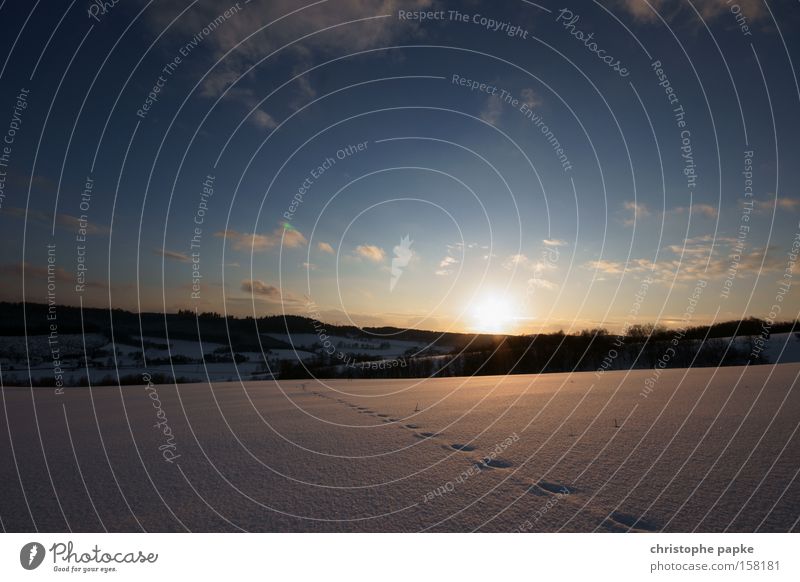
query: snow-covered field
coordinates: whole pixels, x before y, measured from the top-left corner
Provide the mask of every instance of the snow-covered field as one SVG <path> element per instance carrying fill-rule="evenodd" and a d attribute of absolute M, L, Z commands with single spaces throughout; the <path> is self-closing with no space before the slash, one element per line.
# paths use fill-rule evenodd
<path fill-rule="evenodd" d="M 5 530 L 139 531 L 208 530 L 311 531 L 797 531 L 800 514 L 800 434 L 800 397 L 795 386 L 800 364 L 663 371 L 646 397 L 641 393 L 652 371 L 593 373 L 415 380 L 238 383 L 69 389 L 59 396 L 51 389 L 5 388 L 2 393 L 3 413 L 0 417 L 0 513 Z"/>
<path fill-rule="evenodd" d="M 217 343 L 170 339 L 144 337 L 147 366 L 141 361 L 142 346 L 110 342 L 101 334 L 63 334 L 58 336 L 57 354 L 60 359 L 60 376 L 66 385 L 77 385 L 88 376 L 92 384 L 114 383 L 117 377 L 141 376 L 144 372 L 178 378 L 183 381 L 202 382 L 210 380 L 217 382 L 262 379 L 266 374 L 264 363 L 266 357 L 271 370 L 278 369 L 282 360 L 305 361 L 315 357 L 313 352 L 301 350 L 277 349 L 260 352 L 238 352 L 248 359 L 240 363 L 202 362 L 201 358 L 218 350 L 229 355 L 230 346 Z M 29 385 L 29 377 L 36 383 L 54 379 L 54 357 L 46 336 L 29 336 L 26 345 L 25 336 L 0 336 L 0 364 L 3 370 L 5 386 Z M 160 359 L 165 361 L 177 357 L 190 358 L 192 363 L 152 363 Z M 95 349 L 105 354 L 100 357 L 90 357 Z M 89 354 L 90 366 L 86 368 L 86 354 Z"/>

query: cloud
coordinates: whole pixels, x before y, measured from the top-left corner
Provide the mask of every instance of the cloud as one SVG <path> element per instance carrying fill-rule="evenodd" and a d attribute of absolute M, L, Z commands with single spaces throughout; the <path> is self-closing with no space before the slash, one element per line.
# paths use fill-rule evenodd
<path fill-rule="evenodd" d="M 312 3 L 302 9 L 295 0 L 271 0 L 263 3 L 242 4 L 240 11 L 217 25 L 212 32 L 201 39 L 200 50 L 209 51 L 214 62 L 230 50 L 235 49 L 211 71 L 204 81 L 201 95 L 215 98 L 236 81 L 255 63 L 277 50 L 303 37 L 308 37 L 281 51 L 280 56 L 305 63 L 318 61 L 320 56 L 344 54 L 389 44 L 401 35 L 417 34 L 420 29 L 419 23 L 409 22 L 398 23 L 393 17 L 399 8 L 414 10 L 429 8 L 434 0 L 340 0 L 328 3 Z M 192 38 L 217 19 L 224 10 L 218 2 L 197 3 L 177 20 L 170 30 L 177 38 Z M 184 0 L 160 0 L 158 10 L 148 11 L 152 28 L 159 33 L 187 6 Z M 290 86 L 300 98 L 314 92 L 307 80 Z M 246 97 L 239 93 L 231 98 L 241 100 Z M 342 23 L 362 19 L 358 23 L 342 25 Z"/>
<path fill-rule="evenodd" d="M 440 276 L 447 276 L 452 274 L 454 266 L 459 263 L 459 260 L 455 258 L 450 256 L 445 256 L 440 262 L 437 270 L 435 271 L 435 275 Z"/>
<path fill-rule="evenodd" d="M 251 250 L 255 252 L 266 250 L 274 246 L 274 242 L 270 237 L 263 235 L 246 233 L 242 233 L 232 230 L 214 232 L 214 237 L 222 238 L 231 243 L 232 249 L 240 251 L 247 251 Z"/>
<path fill-rule="evenodd" d="M 786 198 L 778 198 L 776 202 L 778 208 L 785 210 L 790 210 L 795 211 L 800 205 L 800 200 L 796 199 Z"/>
<path fill-rule="evenodd" d="M 712 19 L 720 16 L 724 14 L 730 14 L 732 2 L 729 0 L 696 0 L 696 3 L 702 16 L 707 19 Z M 736 0 L 735 4 L 739 6 L 746 17 L 751 20 L 758 20 L 765 16 L 764 5 L 763 0 Z"/>
<path fill-rule="evenodd" d="M 0 268 L 0 274 L 7 275 L 15 280 L 21 280 L 23 275 L 24 270 L 25 279 L 47 279 L 49 274 L 47 266 L 35 266 L 27 262 L 1 265 Z M 67 283 L 70 289 L 76 282 L 75 275 L 61 267 L 57 267 L 53 270 L 52 274 L 56 281 Z M 88 281 L 84 284 L 88 288 L 97 288 L 104 289 L 108 287 L 105 283 L 94 281 Z"/>
<path fill-rule="evenodd" d="M 602 259 L 600 260 L 590 261 L 584 264 L 585 268 L 602 272 L 608 274 L 620 274 L 624 272 L 624 263 Z"/>
<path fill-rule="evenodd" d="M 366 259 L 373 262 L 379 263 L 385 260 L 386 252 L 381 248 L 374 245 L 359 245 L 355 250 L 355 256 Z"/>
<path fill-rule="evenodd" d="M 82 221 L 77 217 L 68 214 L 58 213 L 55 222 L 57 226 L 74 233 L 80 228 L 85 230 L 86 234 L 92 236 L 103 235 L 107 235 L 110 231 L 109 227 L 89 221 Z M 29 223 L 35 223 L 46 226 L 50 226 L 53 222 L 52 218 L 52 214 L 30 209 L 26 212 L 25 208 L 17 207 L 10 207 L 4 210 L 4 214 L 16 218 L 27 219 Z"/>
<path fill-rule="evenodd" d="M 656 11 L 661 12 L 666 0 L 618 0 L 617 3 L 631 15 L 636 21 L 643 22 L 652 22 L 657 20 Z"/>
<path fill-rule="evenodd" d="M 330 254 L 334 254 L 335 252 L 333 248 L 329 243 L 325 242 L 318 242 L 317 245 L 317 249 L 322 252 L 324 252 Z"/>
<path fill-rule="evenodd" d="M 107 226 L 95 224 L 88 221 L 82 221 L 77 217 L 66 214 L 60 214 L 56 215 L 56 224 L 68 230 L 77 231 L 79 228 L 85 230 L 87 235 L 106 235 L 111 231 Z"/>
<path fill-rule="evenodd" d="M 276 240 L 276 244 L 280 244 L 280 237 L 283 233 L 283 247 L 294 248 L 308 245 L 308 242 L 304 235 L 299 231 L 294 229 L 290 230 L 284 230 L 279 228 L 274 231 L 272 236 Z"/>
<path fill-rule="evenodd" d="M 247 279 L 242 281 L 241 286 L 241 290 L 245 292 L 260 296 L 270 301 L 276 302 L 280 302 L 282 297 L 280 290 L 275 285 L 268 284 L 261 280 Z"/>
<path fill-rule="evenodd" d="M 705 204 L 695 204 L 690 207 L 690 212 L 693 214 L 699 214 L 711 219 L 716 218 L 718 214 L 717 208 L 711 205 Z"/>
<path fill-rule="evenodd" d="M 298 110 L 303 106 L 312 101 L 317 97 L 317 90 L 312 86 L 307 74 L 296 79 L 295 97 L 290 102 L 290 107 L 294 110 Z M 297 66 L 293 72 L 295 76 L 303 73 L 302 67 Z"/>
<path fill-rule="evenodd" d="M 241 290 L 252 295 L 256 296 L 261 299 L 271 303 L 286 303 L 295 304 L 300 302 L 300 299 L 288 293 L 282 293 L 279 288 L 262 280 L 254 279 L 246 279 L 241 281 Z"/>
<path fill-rule="evenodd" d="M 49 193 L 55 193 L 57 187 L 57 183 L 46 176 L 40 175 L 31 176 L 30 174 L 19 173 L 9 168 L 6 178 L 7 185 L 11 185 L 16 189 L 27 191 L 29 184 L 33 190 L 45 191 Z"/>
<path fill-rule="evenodd" d="M 496 125 L 502 114 L 503 108 L 501 99 L 496 95 L 492 95 L 488 97 L 485 107 L 480 114 L 480 118 L 491 125 Z"/>
<path fill-rule="evenodd" d="M 244 233 L 233 230 L 219 231 L 214 233 L 214 237 L 223 238 L 229 242 L 234 250 L 250 252 L 260 252 L 281 246 L 285 248 L 295 248 L 307 245 L 306 237 L 300 231 L 293 229 L 289 229 L 277 228 L 269 235 Z"/>
<path fill-rule="evenodd" d="M 624 209 L 632 212 L 631 218 L 625 219 L 623 223 L 627 226 L 633 226 L 637 220 L 640 220 L 650 215 L 650 213 L 646 206 L 642 203 L 633 201 L 626 201 L 624 204 Z"/>
<path fill-rule="evenodd" d="M 627 274 L 648 276 L 655 282 L 670 285 L 675 281 L 680 283 L 695 281 L 702 279 L 720 279 L 734 273 L 737 278 L 749 277 L 759 273 L 779 272 L 786 268 L 786 258 L 775 252 L 777 247 L 757 247 L 747 252 L 739 252 L 736 248 L 737 242 L 736 238 L 703 236 L 685 240 L 683 244 L 668 245 L 664 249 L 666 256 L 661 256 L 654 264 L 652 258 L 639 258 L 630 260 L 627 264 L 618 261 L 606 260 L 589 261 L 582 266 L 611 275 Z"/>
<path fill-rule="evenodd" d="M 45 278 L 49 275 L 47 267 L 41 266 L 35 266 L 27 262 L 21 263 L 8 264 L 0 266 L 0 273 L 11 276 L 15 279 L 21 279 L 24 270 L 26 278 Z M 56 267 L 52 273 L 56 281 L 65 282 L 73 285 L 75 281 L 74 275 L 70 273 L 61 267 Z"/>
<path fill-rule="evenodd" d="M 274 129 L 278 125 L 271 115 L 260 109 L 255 109 L 251 114 L 250 119 L 252 123 L 259 127 L 266 129 Z"/>
<path fill-rule="evenodd" d="M 755 204 L 756 210 L 761 213 L 770 212 L 776 207 L 780 210 L 791 212 L 796 211 L 800 206 L 800 200 L 792 198 L 776 198 L 778 199 L 760 200 L 756 201 Z"/>
<path fill-rule="evenodd" d="M 163 257 L 175 260 L 182 262 L 190 262 L 190 257 L 184 253 L 169 250 L 161 248 L 163 249 L 154 249 L 154 253 Z"/>
<path fill-rule="evenodd" d="M 526 255 L 522 254 L 515 254 L 507 257 L 502 264 L 503 268 L 510 270 L 519 267 L 527 268 L 530 264 L 530 259 Z"/>
<path fill-rule="evenodd" d="M 525 269 L 537 272 L 556 269 L 556 265 L 552 261 L 542 260 L 533 260 L 523 254 L 515 254 L 507 257 L 502 264 L 503 268 L 510 270 L 517 268 Z M 551 252 L 557 254 L 556 250 Z"/>
<path fill-rule="evenodd" d="M 559 286 L 553 282 L 537 277 L 535 277 L 528 280 L 528 288 L 533 289 L 556 290 Z"/>
<path fill-rule="evenodd" d="M 315 270 L 317 269 L 317 265 L 313 263 L 307 262 L 303 262 L 302 265 L 306 270 Z"/>
<path fill-rule="evenodd" d="M 700 215 L 710 219 L 716 218 L 718 214 L 718 211 L 716 207 L 708 204 L 694 204 L 689 207 L 677 207 L 672 211 L 676 214 L 683 214 L 688 212 L 692 214 Z"/>
<path fill-rule="evenodd" d="M 200 94 L 202 97 L 215 98 L 222 94 L 226 88 L 236 82 L 244 71 L 238 72 L 234 69 L 228 69 L 222 64 L 223 68 L 219 68 L 213 71 L 204 79 Z M 237 92 L 235 88 L 228 92 L 228 98 L 240 101 L 246 104 L 250 103 L 248 97 L 256 97 L 252 91 L 245 91 Z M 251 107 L 255 105 L 259 100 L 252 101 Z"/>
<path fill-rule="evenodd" d="M 566 246 L 567 242 L 563 240 L 557 239 L 543 239 L 543 244 L 550 247 L 557 247 Z"/>
<path fill-rule="evenodd" d="M 529 88 L 524 88 L 521 92 L 521 100 L 529 109 L 533 109 L 541 105 L 542 101 L 538 95 L 533 89 Z"/>
<path fill-rule="evenodd" d="M 490 95 L 487 99 L 483 109 L 480 114 L 480 118 L 491 125 L 497 125 L 503 113 L 503 100 L 497 95 Z M 526 105 L 529 109 L 533 109 L 541 105 L 541 99 L 533 89 L 529 88 L 524 88 L 521 92 L 521 96 L 520 101 Z"/>
<path fill-rule="evenodd" d="M 46 213 L 31 209 L 27 211 L 25 208 L 17 207 L 8 207 L 3 210 L 3 215 L 28 221 L 29 224 L 36 223 L 47 226 L 52 223 L 52 215 Z"/>
<path fill-rule="evenodd" d="M 643 23 L 649 23 L 658 21 L 657 11 L 667 22 L 673 20 L 675 16 L 683 11 L 689 13 L 692 18 L 696 19 L 694 12 L 683 0 L 617 0 L 617 5 L 626 11 L 637 21 Z M 704 19 L 713 19 L 725 14 L 730 14 L 732 2 L 728 0 L 694 0 L 694 5 Z M 765 16 L 763 0 L 736 0 L 737 4 L 746 18 L 751 21 L 759 20 Z"/>

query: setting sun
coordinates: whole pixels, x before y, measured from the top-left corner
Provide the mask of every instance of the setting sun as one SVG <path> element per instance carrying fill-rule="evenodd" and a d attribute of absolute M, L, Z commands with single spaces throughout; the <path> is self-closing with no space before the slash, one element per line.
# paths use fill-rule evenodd
<path fill-rule="evenodd" d="M 516 318 L 516 316 L 514 308 L 507 298 L 499 296 L 490 296 L 476 303 L 472 309 L 473 323 L 473 330 L 485 333 L 506 333 L 510 331 Z"/>

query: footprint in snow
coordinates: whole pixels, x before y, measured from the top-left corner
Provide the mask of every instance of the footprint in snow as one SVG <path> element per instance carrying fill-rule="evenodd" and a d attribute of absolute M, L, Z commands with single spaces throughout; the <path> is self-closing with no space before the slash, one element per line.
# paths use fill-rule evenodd
<path fill-rule="evenodd" d="M 456 443 L 450 445 L 450 448 L 457 450 L 462 451 L 468 452 L 476 450 L 476 447 L 471 445 L 465 444 Z"/>
<path fill-rule="evenodd" d="M 658 531 L 661 529 L 658 524 L 642 518 L 638 518 L 633 515 L 617 511 L 613 511 L 610 517 L 611 525 L 617 525 L 636 530 L 649 531 Z"/>
<path fill-rule="evenodd" d="M 484 468 L 503 469 L 510 468 L 514 464 L 507 460 L 500 458 L 485 458 L 477 461 L 477 465 Z"/>
<path fill-rule="evenodd" d="M 537 484 L 532 484 L 527 487 L 527 492 L 538 497 L 549 497 L 548 493 L 544 490 Z"/>
<path fill-rule="evenodd" d="M 539 481 L 537 484 L 538 487 L 545 491 L 549 493 L 556 494 L 572 494 L 577 492 L 576 488 L 561 484 L 554 483 L 543 481 Z"/>

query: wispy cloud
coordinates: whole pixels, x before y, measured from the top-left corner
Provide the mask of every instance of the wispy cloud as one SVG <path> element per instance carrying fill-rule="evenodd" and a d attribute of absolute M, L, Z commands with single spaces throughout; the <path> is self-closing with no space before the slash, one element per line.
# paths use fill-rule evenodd
<path fill-rule="evenodd" d="M 607 274 L 622 274 L 625 270 L 625 266 L 622 262 L 606 260 L 605 258 L 600 260 L 588 261 L 584 266 L 585 268 Z"/>
<path fill-rule="evenodd" d="M 326 242 L 318 242 L 317 245 L 317 249 L 322 252 L 330 254 L 334 254 L 335 252 L 333 246 Z"/>
<path fill-rule="evenodd" d="M 688 207 L 682 206 L 674 208 L 672 212 L 675 214 L 685 214 L 689 213 L 706 217 L 706 218 L 713 219 L 717 217 L 718 211 L 716 207 L 708 204 L 701 204 L 694 204 Z"/>
<path fill-rule="evenodd" d="M 110 231 L 108 226 L 88 221 L 83 221 L 79 218 L 68 214 L 60 213 L 55 216 L 55 225 L 67 231 L 76 232 L 79 228 L 85 231 L 87 235 L 94 236 L 100 236 L 107 235 Z M 4 214 L 8 216 L 21 219 L 44 226 L 50 226 L 53 222 L 52 214 L 31 209 L 26 212 L 25 208 L 15 207 L 10 207 L 4 210 Z"/>
<path fill-rule="evenodd" d="M 521 100 L 529 109 L 533 109 L 537 107 L 542 104 L 542 99 L 533 89 L 529 88 L 524 88 L 521 92 Z"/>
<path fill-rule="evenodd" d="M 771 212 L 775 207 L 779 210 L 791 212 L 797 211 L 800 206 L 800 200 L 793 198 L 776 198 L 778 199 L 758 200 L 755 204 L 756 210 L 763 213 L 766 212 Z"/>
<path fill-rule="evenodd" d="M 439 262 L 438 268 L 435 272 L 435 275 L 440 276 L 448 276 L 453 273 L 454 266 L 459 263 L 459 260 L 455 258 L 450 256 L 446 256 Z"/>
<path fill-rule="evenodd" d="M 501 99 L 496 95 L 489 96 L 483 109 L 480 114 L 481 119 L 492 125 L 496 125 L 502 115 L 503 107 Z"/>
<path fill-rule="evenodd" d="M 386 257 L 385 251 L 381 248 L 375 245 L 366 244 L 357 246 L 353 254 L 358 258 L 362 258 L 376 263 L 380 263 L 384 261 Z"/>
<path fill-rule="evenodd" d="M 650 215 L 650 212 L 644 203 L 632 201 L 626 201 L 624 204 L 624 209 L 631 212 L 630 218 L 626 218 L 623 223 L 627 226 L 631 226 L 635 224 L 637 220 L 640 220 Z"/>
<path fill-rule="evenodd" d="M 616 4 L 629 13 L 636 21 L 644 23 L 656 22 L 658 18 L 657 13 L 668 22 L 673 20 L 676 15 L 682 12 L 688 13 L 695 19 L 694 11 L 682 0 L 617 0 Z M 704 19 L 713 19 L 730 12 L 732 2 L 728 0 L 694 0 L 694 6 Z M 736 4 L 740 7 L 743 14 L 751 21 L 759 20 L 765 16 L 764 6 L 762 0 L 737 0 Z"/>
<path fill-rule="evenodd" d="M 737 240 L 729 237 L 722 237 L 714 239 L 709 235 L 685 240 L 683 244 L 671 244 L 664 248 L 665 254 L 655 262 L 649 258 L 638 258 L 625 262 L 605 259 L 590 261 L 583 265 L 586 269 L 598 271 L 604 275 L 637 274 L 650 276 L 655 282 L 671 285 L 673 281 L 681 283 L 695 281 L 701 278 L 710 279 L 719 279 L 728 275 L 732 269 L 738 279 L 753 276 L 759 273 L 778 272 L 786 268 L 786 258 L 778 253 L 776 247 L 756 247 L 746 252 L 740 252 L 735 247 Z"/>
<path fill-rule="evenodd" d="M 245 292 L 258 297 L 261 299 L 271 303 L 288 303 L 295 304 L 300 302 L 300 299 L 291 294 L 281 291 L 277 286 L 270 284 L 258 279 L 246 279 L 241 282 L 241 290 Z"/>
<path fill-rule="evenodd" d="M 420 30 L 419 24 L 410 22 L 400 26 L 390 18 L 400 8 L 412 10 L 429 8 L 434 0 L 338 0 L 334 3 L 312 3 L 302 8 L 293 0 L 271 0 L 263 3 L 242 4 L 238 12 L 222 22 L 208 35 L 202 39 L 202 49 L 208 52 L 215 61 L 234 48 L 231 53 L 217 64 L 206 77 L 201 88 L 201 95 L 216 98 L 236 82 L 236 89 L 252 80 L 243 76 L 248 69 L 269 54 L 284 47 L 282 55 L 295 61 L 295 75 L 317 56 L 353 52 L 391 43 L 394 38 Z M 197 3 L 171 26 L 177 35 L 191 38 L 218 18 L 224 10 L 218 2 Z M 149 11 L 152 28 L 160 33 L 186 7 L 184 0 L 159 0 L 159 10 Z M 302 77 L 286 90 L 294 92 L 294 96 L 283 102 L 295 109 L 316 92 L 308 78 Z M 227 93 L 226 98 L 239 102 L 252 110 L 261 98 L 243 89 Z M 250 116 L 250 121 L 259 127 L 270 128 L 275 121 L 272 114 L 260 109 Z M 343 22 L 364 20 L 360 23 L 338 26 Z M 305 36 L 302 43 L 294 42 Z M 275 23 L 265 28 L 264 23 Z"/>
<path fill-rule="evenodd" d="M 701 14 L 705 18 L 715 18 L 725 14 L 730 14 L 731 10 L 731 0 L 695 0 Z M 736 4 L 740 6 L 743 14 L 750 20 L 758 20 L 765 16 L 764 4 L 763 0 L 736 0 Z"/>
<path fill-rule="evenodd" d="M 0 266 L 0 275 L 7 275 L 13 280 L 18 281 L 23 279 L 23 271 L 26 280 L 31 278 L 40 279 L 45 279 L 50 275 L 46 266 L 33 265 L 27 262 L 20 262 Z M 52 273 L 56 281 L 63 282 L 70 287 L 75 284 L 75 279 L 74 274 L 69 272 L 61 267 L 56 267 Z M 97 281 L 87 281 L 85 285 L 88 288 L 93 288 L 104 289 L 108 287 L 105 283 Z"/>
<path fill-rule="evenodd" d="M 154 253 L 160 256 L 171 259 L 181 262 L 190 262 L 190 258 L 187 254 L 162 248 L 163 249 L 154 249 Z"/>
<path fill-rule="evenodd" d="M 563 240 L 559 239 L 543 239 L 543 244 L 549 247 L 557 247 L 566 246 L 567 242 Z"/>
<path fill-rule="evenodd" d="M 260 109 L 256 109 L 256 110 L 252 112 L 250 119 L 251 119 L 252 123 L 259 127 L 266 129 L 274 129 L 278 125 L 271 115 Z"/>
<path fill-rule="evenodd" d="M 14 277 L 17 280 L 22 280 L 23 270 L 26 277 L 44 278 L 48 276 L 48 272 L 46 267 L 19 262 L 19 263 L 8 264 L 0 266 L 0 273 Z M 57 267 L 52 271 L 56 281 L 66 282 L 74 285 L 74 276 L 61 267 Z"/>
<path fill-rule="evenodd" d="M 556 266 L 553 262 L 544 260 L 534 260 L 523 254 L 511 254 L 502 263 L 503 268 L 508 270 L 519 269 L 524 269 L 538 272 L 550 270 L 555 270 Z"/>
<path fill-rule="evenodd" d="M 657 16 L 656 12 L 660 12 L 663 8 L 666 0 L 617 0 L 617 4 L 625 10 L 636 20 L 640 22 L 652 22 L 657 20 Z"/>
<path fill-rule="evenodd" d="M 527 268 L 530 263 L 530 259 L 526 255 L 522 254 L 514 254 L 509 256 L 503 261 L 502 266 L 506 269 L 511 270 L 520 267 Z"/>
<path fill-rule="evenodd" d="M 263 234 L 240 232 L 233 230 L 219 231 L 214 233 L 214 237 L 223 238 L 229 242 L 234 250 L 250 252 L 262 252 L 282 245 L 285 248 L 294 248 L 307 245 L 307 240 L 300 230 L 277 228 L 270 234 L 265 235 Z"/>
<path fill-rule="evenodd" d="M 534 289 L 555 290 L 559 287 L 557 284 L 551 281 L 539 277 L 535 277 L 528 280 L 528 285 L 529 289 Z"/>

